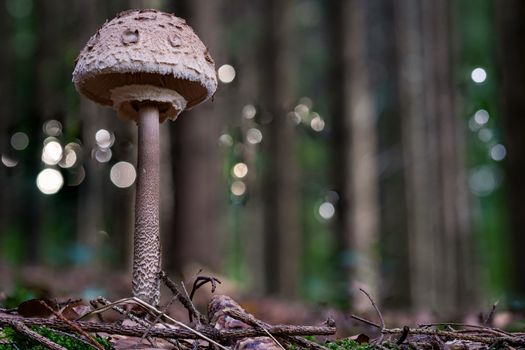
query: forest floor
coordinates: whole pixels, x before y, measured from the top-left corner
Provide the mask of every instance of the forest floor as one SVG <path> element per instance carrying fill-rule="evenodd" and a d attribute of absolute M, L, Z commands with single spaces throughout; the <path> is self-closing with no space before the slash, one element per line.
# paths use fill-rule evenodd
<path fill-rule="evenodd" d="M 472 323 L 457 323 L 429 322 L 420 325 L 417 320 L 383 315 L 380 308 L 365 290 L 361 290 L 370 300 L 370 313 L 351 315 L 334 309 L 314 308 L 297 303 L 281 302 L 276 300 L 240 298 L 235 292 L 224 294 L 230 288 L 211 276 L 196 276 L 191 287 L 175 282 L 163 273 L 163 297 L 158 308 L 135 298 L 115 298 L 126 294 L 129 282 L 116 276 L 106 276 L 111 291 L 104 297 L 90 297 L 84 293 L 70 293 L 76 290 L 89 291 L 90 274 L 58 274 L 36 268 L 28 270 L 15 278 L 0 271 L 0 287 L 12 294 L 4 294 L 0 288 L 0 344 L 0 350 L 43 349 L 61 350 L 66 349 L 232 349 L 274 350 L 285 349 L 525 349 L 525 333 L 502 330 L 512 317 L 502 312 L 499 317 L 495 306 L 484 316 L 471 318 Z M 9 286 L 9 282 L 19 279 L 26 287 Z M 405 325 L 390 329 L 387 324 Z M 55 295 L 69 295 L 55 300 Z M 103 292 L 95 288 L 90 293 Z M 203 314 L 197 310 L 207 310 Z M 69 294 L 62 294 L 69 289 Z M 74 298 L 82 295 L 83 299 Z"/>

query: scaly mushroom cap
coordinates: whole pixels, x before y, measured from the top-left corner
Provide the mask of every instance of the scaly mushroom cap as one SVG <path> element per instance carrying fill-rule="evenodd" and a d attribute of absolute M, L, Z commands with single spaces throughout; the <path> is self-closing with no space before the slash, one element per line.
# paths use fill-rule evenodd
<path fill-rule="evenodd" d="M 77 90 L 82 94 L 100 104 L 114 107 L 122 118 L 137 120 L 137 111 L 134 102 L 153 101 L 159 104 L 161 122 L 166 118 L 173 119 L 184 109 L 189 109 L 203 102 L 213 95 L 217 87 L 217 80 L 214 63 L 207 49 L 185 20 L 170 14 L 154 10 L 130 10 L 118 14 L 115 18 L 104 24 L 88 42 L 78 57 L 73 76 L 73 81 Z M 186 100 L 186 104 L 180 102 L 179 94 Z"/>

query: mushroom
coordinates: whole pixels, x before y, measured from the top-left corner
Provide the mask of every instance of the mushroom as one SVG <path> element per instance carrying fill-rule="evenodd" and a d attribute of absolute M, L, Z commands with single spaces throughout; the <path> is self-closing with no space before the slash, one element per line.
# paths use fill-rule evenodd
<path fill-rule="evenodd" d="M 101 27 L 90 39 L 78 56 L 73 75 L 73 81 L 78 92 L 99 104 L 113 107 L 122 119 L 135 121 L 138 126 L 138 149 L 132 289 L 133 295 L 152 305 L 158 305 L 160 294 L 160 284 L 159 275 L 161 263 L 160 254 L 159 215 L 159 124 L 167 119 L 175 120 L 181 111 L 190 109 L 205 101 L 214 94 L 217 87 L 217 80 L 214 63 L 207 49 L 185 20 L 170 14 L 154 10 L 141 9 L 122 12 Z"/>

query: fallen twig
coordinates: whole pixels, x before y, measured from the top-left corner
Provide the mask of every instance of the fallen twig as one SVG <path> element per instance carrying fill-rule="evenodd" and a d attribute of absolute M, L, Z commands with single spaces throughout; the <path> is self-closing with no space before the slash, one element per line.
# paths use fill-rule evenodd
<path fill-rule="evenodd" d="M 364 289 L 360 288 L 361 292 L 366 295 L 372 305 L 378 316 L 380 320 L 380 325 L 381 334 L 378 338 L 374 340 L 375 344 L 379 344 L 380 345 L 383 341 L 384 333 L 383 335 L 383 330 L 385 330 L 385 323 L 382 314 L 379 309 L 375 302 L 368 292 L 367 293 Z"/>
<path fill-rule="evenodd" d="M 414 335 L 429 335 L 449 338 L 450 339 L 457 339 L 464 340 L 486 344 L 491 344 L 497 341 L 502 341 L 507 342 L 514 345 L 525 345 L 525 339 L 521 337 L 509 336 L 505 336 L 487 335 L 483 336 L 460 333 L 455 331 L 451 331 L 434 329 L 410 328 L 409 332 Z M 401 334 L 405 331 L 400 328 L 395 328 L 393 329 L 385 329 L 381 332 L 384 334 Z"/>
<path fill-rule="evenodd" d="M 272 334 L 267 331 L 267 325 L 263 324 L 263 322 L 256 319 L 252 314 L 244 313 L 234 309 L 229 310 L 225 310 L 224 312 L 232 317 L 242 321 L 247 324 L 260 329 L 264 331 L 281 349 L 286 350 L 283 346 Z"/>
<path fill-rule="evenodd" d="M 216 289 L 217 285 L 217 283 L 221 284 L 221 281 L 214 277 L 210 276 L 197 276 L 194 281 L 190 295 L 190 300 L 193 300 L 193 297 L 196 291 L 200 288 L 207 283 L 211 283 L 211 292 L 214 293 Z"/>
<path fill-rule="evenodd" d="M 98 309 L 94 310 L 87 314 L 81 317 L 83 318 L 90 314 L 94 314 L 106 311 L 116 305 L 127 303 L 132 303 L 140 306 L 146 311 L 153 316 L 162 315 L 162 317 L 179 326 L 189 331 L 197 336 L 197 338 L 201 338 L 223 349 L 228 349 L 223 346 L 200 332 L 196 330 L 177 320 L 176 320 L 165 314 L 164 314 L 153 306 L 136 297 L 131 297 L 118 300 L 112 303 Z"/>
<path fill-rule="evenodd" d="M 206 319 L 195 307 L 189 297 L 185 296 L 178 288 L 176 284 L 170 279 L 164 271 L 160 271 L 160 277 L 161 281 L 171 290 L 174 295 L 176 295 L 180 303 L 188 310 L 190 321 L 191 323 L 193 316 L 197 319 L 202 323 L 206 323 Z"/>
<path fill-rule="evenodd" d="M 499 301 L 497 301 L 493 303 L 491 310 L 487 316 L 483 323 L 486 326 L 492 326 L 493 322 L 493 318 L 495 313 L 495 311 L 499 303 Z"/>
<path fill-rule="evenodd" d="M 488 332 L 500 336 L 518 336 L 522 334 L 518 333 L 511 333 L 498 328 L 490 328 L 486 326 L 469 324 L 450 322 L 439 322 L 437 323 L 420 324 L 419 327 L 427 327 L 444 326 L 459 327 L 468 328 L 472 328 L 480 332 Z M 455 330 L 458 331 L 460 330 Z"/>
<path fill-rule="evenodd" d="M 87 332 L 104 332 L 110 334 L 115 334 L 140 337 L 147 329 L 145 326 L 126 326 L 113 323 L 112 324 L 87 321 L 75 321 L 73 322 Z M 267 328 L 267 331 L 276 336 L 332 335 L 336 331 L 335 327 L 318 326 L 305 326 L 275 325 Z M 259 329 L 251 328 L 236 330 L 218 330 L 208 326 L 202 326 L 199 332 L 209 338 L 217 339 L 219 341 L 225 341 L 247 337 L 266 336 L 266 332 Z M 28 326 L 43 326 L 66 331 L 71 329 L 69 324 L 60 319 L 36 318 L 24 318 L 19 316 L 0 314 L 0 324 L 8 324 L 14 321 L 19 321 Z M 181 339 L 198 339 L 202 337 L 195 330 L 181 329 L 169 329 L 153 328 L 150 332 L 151 337 Z"/>
<path fill-rule="evenodd" d="M 381 329 L 381 326 L 371 321 L 360 317 L 356 315 L 352 314 L 350 317 L 356 320 L 364 323 L 377 328 L 380 329 Z"/>
<path fill-rule="evenodd" d="M 272 334 L 273 332 L 269 330 L 272 326 L 260 320 L 256 319 L 253 315 L 234 309 L 230 309 L 223 311 L 228 315 L 247 324 L 258 328 L 264 331 L 268 335 L 272 338 L 272 340 L 276 341 Z M 303 347 L 311 349 L 325 350 L 327 348 L 321 345 L 298 336 L 286 335 L 281 337 L 291 343 L 295 343 Z M 334 329 L 332 334 L 336 333 L 335 332 L 335 326 L 330 328 Z M 329 335 L 327 334 L 314 334 L 317 335 Z M 277 342 L 281 347 L 283 346 Z M 301 335 L 307 335 L 306 333 Z"/>
<path fill-rule="evenodd" d="M 360 291 L 367 296 L 378 316 L 380 320 L 380 328 L 381 330 L 385 329 L 385 323 L 382 314 L 379 309 L 375 302 L 368 292 L 367 293 L 364 289 L 360 288 Z"/>

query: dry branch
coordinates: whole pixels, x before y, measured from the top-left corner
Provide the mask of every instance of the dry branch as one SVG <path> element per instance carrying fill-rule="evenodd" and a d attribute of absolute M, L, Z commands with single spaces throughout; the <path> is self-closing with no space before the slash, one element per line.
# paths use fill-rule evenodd
<path fill-rule="evenodd" d="M 102 332 L 110 334 L 115 334 L 140 337 L 146 332 L 148 328 L 140 325 L 134 326 L 126 326 L 115 324 L 102 323 L 87 321 L 71 321 L 79 327 L 88 332 Z M 276 336 L 313 335 L 332 335 L 336 331 L 335 327 L 326 327 L 279 325 L 267 327 L 267 331 Z M 264 330 L 251 328 L 240 330 L 217 330 L 208 326 L 204 326 L 199 329 L 199 332 L 211 338 L 222 342 L 234 339 L 267 335 Z M 58 319 L 34 318 L 26 318 L 4 314 L 0 316 L 0 325 L 9 325 L 13 322 L 17 321 L 29 326 L 43 326 L 64 331 L 71 331 L 71 326 L 62 320 Z M 185 329 L 168 329 L 152 328 L 149 333 L 150 336 L 158 338 L 189 339 L 200 339 L 199 335 Z"/>

